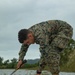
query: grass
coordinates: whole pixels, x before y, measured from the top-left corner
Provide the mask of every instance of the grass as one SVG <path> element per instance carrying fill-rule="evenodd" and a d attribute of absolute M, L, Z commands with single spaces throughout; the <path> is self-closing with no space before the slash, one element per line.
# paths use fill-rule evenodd
<path fill-rule="evenodd" d="M 61 71 L 65 71 L 65 72 L 75 72 L 75 54 L 70 55 L 71 57 L 70 57 L 69 62 L 63 65 L 63 66 L 61 66 Z M 75 52 L 74 52 L 75 53 Z M 73 55 L 73 56 L 72 55 Z"/>

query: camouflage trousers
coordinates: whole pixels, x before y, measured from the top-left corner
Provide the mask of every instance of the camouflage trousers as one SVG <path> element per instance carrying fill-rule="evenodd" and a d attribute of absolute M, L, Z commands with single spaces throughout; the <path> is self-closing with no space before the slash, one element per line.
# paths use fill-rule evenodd
<path fill-rule="evenodd" d="M 52 41 L 49 46 L 48 44 L 44 49 L 40 49 L 41 54 L 41 58 L 39 63 L 40 65 L 39 64 L 39 69 L 37 70 L 42 71 L 43 68 L 44 70 L 45 65 L 48 65 L 49 68 L 51 73 L 54 74 L 58 74 L 60 71 L 60 65 L 59 67 L 60 63 L 60 53 L 63 49 L 64 51 L 64 47 L 65 49 L 68 44 L 70 39 L 72 38 L 73 30 L 70 26 L 66 25 L 68 26 L 65 26 L 61 29 L 60 30 L 58 34 L 56 36 Z"/>
<path fill-rule="evenodd" d="M 59 73 L 60 70 L 59 63 L 60 63 L 60 54 L 57 51 L 55 51 L 56 50 L 56 48 L 54 49 L 54 48 L 51 48 L 51 50 L 48 51 L 48 49 L 45 51 L 43 50 L 44 52 L 42 52 L 40 61 L 39 61 L 39 68 L 38 71 L 42 71 L 44 68 L 47 65 L 51 73 L 53 74 L 53 73 Z M 50 47 L 49 48 L 50 49 Z M 58 50 L 58 49 L 57 49 Z M 52 50 L 52 51 L 51 51 Z"/>

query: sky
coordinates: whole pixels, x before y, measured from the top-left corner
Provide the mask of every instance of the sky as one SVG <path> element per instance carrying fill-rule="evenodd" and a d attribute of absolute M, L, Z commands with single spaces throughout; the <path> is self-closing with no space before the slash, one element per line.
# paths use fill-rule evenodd
<path fill-rule="evenodd" d="M 65 21 L 70 24 L 73 28 L 73 39 L 75 39 L 75 7 L 74 9 L 75 5 L 75 0 L 0 0 L 0 57 L 3 57 L 5 61 L 6 60 L 8 59 L 10 60 L 14 58 L 17 58 L 17 60 L 19 56 L 18 55 L 21 45 L 18 41 L 18 31 L 21 29 L 28 28 L 34 25 L 35 24 L 45 21 L 50 20 L 56 20 L 56 19 Z M 33 59 L 40 58 L 39 45 L 33 44 L 35 45 L 31 45 L 28 50 L 27 55 L 26 53 L 25 59 Z"/>

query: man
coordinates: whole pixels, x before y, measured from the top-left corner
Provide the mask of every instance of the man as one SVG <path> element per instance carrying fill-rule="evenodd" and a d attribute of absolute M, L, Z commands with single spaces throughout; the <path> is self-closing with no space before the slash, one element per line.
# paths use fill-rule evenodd
<path fill-rule="evenodd" d="M 51 73 L 53 74 L 51 75 L 59 75 L 60 69 L 59 65 L 60 63 L 60 52 L 66 47 L 69 42 L 69 41 L 72 37 L 73 31 L 72 27 L 67 23 L 63 21 L 59 20 L 51 20 L 43 22 L 42 22 L 38 24 L 33 25 L 33 26 L 28 29 L 21 29 L 18 34 L 18 39 L 20 43 L 22 43 L 21 49 L 19 53 L 19 60 L 17 66 L 18 69 L 22 63 L 22 62 L 24 58 L 24 56 L 25 56 L 29 46 L 30 46 L 30 45 L 35 43 L 40 45 L 40 49 L 39 47 L 41 54 L 41 58 L 39 62 L 39 67 L 37 71 L 37 75 L 40 75 L 46 64 L 47 65 L 48 65 L 49 68 Z"/>

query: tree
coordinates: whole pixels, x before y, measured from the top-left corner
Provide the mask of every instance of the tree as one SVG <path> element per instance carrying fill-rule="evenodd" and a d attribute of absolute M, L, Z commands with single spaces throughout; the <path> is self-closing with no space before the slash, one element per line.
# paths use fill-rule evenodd
<path fill-rule="evenodd" d="M 17 63 L 17 60 L 18 59 L 14 58 L 11 60 L 11 64 L 12 68 L 16 68 L 15 67 Z"/>
<path fill-rule="evenodd" d="M 5 65 L 8 65 L 9 61 L 10 60 L 6 60 L 6 62 L 5 60 L 3 64 Z"/>
<path fill-rule="evenodd" d="M 3 59 L 4 58 L 0 57 L 0 67 L 2 65 Z"/>
<path fill-rule="evenodd" d="M 75 41 L 72 39 L 71 39 L 68 45 L 65 49 L 61 54 L 61 58 L 60 65 L 63 65 L 69 61 L 69 55 L 74 51 L 75 47 Z"/>

